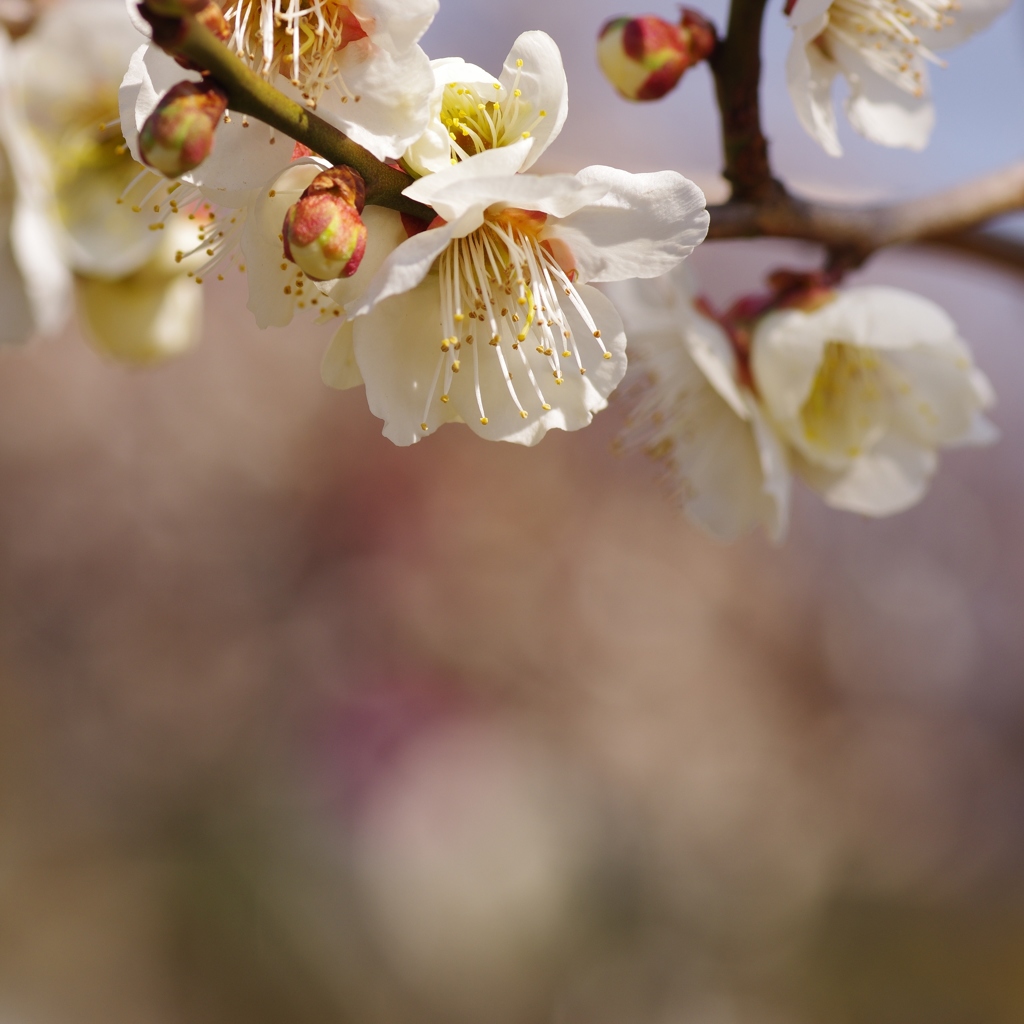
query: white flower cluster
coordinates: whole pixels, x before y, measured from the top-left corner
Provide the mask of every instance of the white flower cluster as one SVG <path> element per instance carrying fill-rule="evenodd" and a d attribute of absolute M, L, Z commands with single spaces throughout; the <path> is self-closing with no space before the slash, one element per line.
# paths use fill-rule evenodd
<path fill-rule="evenodd" d="M 800 477 L 832 507 L 880 517 L 902 511 L 921 499 L 936 468 L 938 448 L 991 443 L 998 435 L 983 413 L 994 401 L 992 390 L 947 314 L 928 299 L 890 287 L 854 287 L 839 292 L 814 287 L 801 298 L 742 318 L 740 329 L 730 317 L 716 318 L 694 294 L 690 277 L 682 269 L 660 280 L 619 284 L 611 291 L 630 332 L 639 396 L 625 440 L 663 463 L 686 514 L 714 535 L 731 540 L 761 525 L 773 540 L 781 540 L 787 528 L 792 475 Z"/>
<path fill-rule="evenodd" d="M 354 275 L 316 282 L 281 255 L 281 224 L 289 208 L 328 163 L 313 155 L 299 156 L 268 127 L 236 116 L 220 128 L 212 156 L 185 177 L 176 207 L 187 197 L 211 205 L 210 227 L 202 242 L 214 262 L 231 258 L 237 243 L 249 280 L 249 307 L 261 326 L 287 324 L 298 310 L 313 307 L 339 317 L 339 330 L 324 361 L 324 379 L 335 388 L 364 384 L 370 409 L 384 421 L 384 434 L 397 444 L 412 444 L 446 422 L 464 422 L 482 437 L 534 445 L 551 428 L 574 430 L 588 424 L 626 372 L 625 336 L 615 308 L 590 284 L 663 274 L 683 260 L 706 235 L 708 220 L 702 191 L 676 172 L 636 175 L 597 165 L 570 176 L 526 173 L 561 130 L 567 112 L 567 85 L 558 48 L 547 34 L 527 31 L 516 41 L 499 78 L 459 59 L 427 60 L 417 44 L 436 7 L 434 0 L 397 3 L 372 0 L 305 5 L 268 0 L 226 8 L 236 50 L 284 91 L 316 104 L 317 113 L 382 159 L 396 161 L 417 178 L 404 194 L 436 211 L 438 218 L 428 229 L 381 207 L 365 207 L 366 251 Z M 120 95 L 125 138 L 137 156 L 139 132 L 164 92 L 182 77 L 182 69 L 155 46 L 142 46 L 133 58 Z"/>
<path fill-rule="evenodd" d="M 437 0 L 227 0 L 212 8 L 222 40 L 250 69 L 381 161 L 408 173 L 404 198 L 437 216 L 429 223 L 365 201 L 364 181 L 254 119 L 232 111 L 225 91 L 139 36 L 150 31 L 132 0 L 59 0 L 15 43 L 0 32 L 0 283 L 6 299 L 0 341 L 17 341 L 60 324 L 72 291 L 96 347 L 124 361 L 150 363 L 181 352 L 198 337 L 202 281 L 233 266 L 247 276 L 249 309 L 261 327 L 287 325 L 303 310 L 338 325 L 321 367 L 324 381 L 337 389 L 363 385 L 369 406 L 395 444 L 411 445 L 447 422 L 462 422 L 483 438 L 533 445 L 551 429 L 575 430 L 590 423 L 627 372 L 624 315 L 645 384 L 629 437 L 669 465 L 688 514 L 721 537 L 736 537 L 760 523 L 774 539 L 786 531 L 791 475 L 800 476 L 834 506 L 877 516 L 900 510 L 920 498 L 935 467 L 938 447 L 985 442 L 995 433 L 982 414 L 992 393 L 946 314 L 924 299 L 884 287 L 808 292 L 801 301 L 769 303 L 739 329 L 696 304 L 681 263 L 706 236 L 709 221 L 702 190 L 675 171 L 635 174 L 600 165 L 571 174 L 535 174 L 531 169 L 560 132 L 567 114 L 567 84 L 558 47 L 545 33 L 530 30 L 516 40 L 498 77 L 455 57 L 430 61 L 418 44 L 437 10 Z M 830 153 L 839 153 L 829 89 L 838 73 L 850 83 L 849 117 L 860 131 L 883 144 L 923 146 L 932 120 L 923 63 L 939 45 L 957 42 L 999 12 L 1008 0 L 789 0 L 786 9 L 796 33 L 789 63 L 790 87 L 802 122 Z M 645 17 L 616 35 L 648 77 L 661 73 L 663 25 Z M 714 30 L 690 11 L 683 20 L 711 48 Z M 172 181 L 143 165 L 154 152 L 177 175 Z"/>

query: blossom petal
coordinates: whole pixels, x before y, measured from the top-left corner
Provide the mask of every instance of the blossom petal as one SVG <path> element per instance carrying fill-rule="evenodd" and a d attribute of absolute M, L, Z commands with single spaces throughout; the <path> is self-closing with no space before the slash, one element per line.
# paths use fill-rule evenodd
<path fill-rule="evenodd" d="M 438 365 L 441 315 L 439 289 L 435 278 L 421 283 L 411 290 L 390 297 L 375 307 L 371 313 L 353 321 L 354 350 L 358 367 L 366 385 L 367 402 L 372 413 L 384 421 L 383 434 L 397 445 L 406 446 L 419 440 L 426 434 L 421 425 L 425 421 L 430 433 L 442 423 L 458 420 L 458 413 L 452 403 L 427 402 L 427 396 Z"/>
<path fill-rule="evenodd" d="M 920 150 L 926 146 L 934 126 L 935 116 L 934 107 L 927 93 L 927 71 L 922 60 L 915 58 L 923 87 L 920 95 L 913 95 L 873 70 L 860 51 L 837 40 L 832 44 L 833 56 L 850 84 L 850 94 L 845 103 L 846 112 L 851 124 L 861 135 L 880 145 Z"/>
<path fill-rule="evenodd" d="M 402 54 L 412 49 L 429 27 L 439 8 L 439 0 L 353 0 L 348 6 L 376 45 L 395 54 Z"/>
<path fill-rule="evenodd" d="M 76 290 L 85 328 L 94 346 L 104 354 L 134 365 L 151 365 L 181 354 L 197 342 L 201 334 L 203 301 L 202 290 L 190 279 L 182 275 L 167 277 L 143 274 L 115 281 L 81 278 L 76 282 Z"/>
<path fill-rule="evenodd" d="M 569 245 L 583 281 L 600 282 L 655 277 L 665 274 L 691 253 L 707 234 L 709 219 L 702 190 L 674 171 L 634 174 L 604 166 L 591 166 L 580 171 L 577 176 L 581 184 L 600 186 L 606 190 L 602 198 L 548 228 L 551 235 L 562 239 Z"/>
<path fill-rule="evenodd" d="M 820 21 L 828 12 L 833 0 L 795 0 L 793 6 L 788 15 L 789 23 L 795 27 L 804 25 L 813 21 Z"/>
<path fill-rule="evenodd" d="M 457 197 L 457 191 L 476 178 L 509 180 L 517 173 L 534 143 L 532 139 L 518 141 L 510 146 L 487 150 L 446 169 L 420 178 L 404 190 L 403 194 L 415 201 L 434 207 L 441 216 L 450 221 L 458 218 L 472 208 L 477 207 L 482 211 L 490 202 L 481 205 L 477 197 L 472 202 L 460 203 Z M 441 202 L 442 208 L 437 207 L 434 202 Z"/>
<path fill-rule="evenodd" d="M 801 476 L 832 507 L 875 517 L 898 513 L 914 505 L 922 498 L 937 466 L 937 457 L 933 451 L 899 434 L 887 434 L 868 452 L 856 459 L 843 471 L 835 472 L 807 463 L 801 464 Z"/>
<path fill-rule="evenodd" d="M 343 390 L 362 385 L 364 381 L 355 358 L 354 343 L 353 321 L 345 321 L 339 327 L 325 353 L 321 366 L 321 376 L 324 383 L 332 388 Z"/>
<path fill-rule="evenodd" d="M 503 86 L 502 104 L 513 102 L 513 91 L 517 86 L 521 93 L 522 115 L 515 120 L 514 132 L 529 131 L 535 143 L 525 158 L 520 170 L 524 171 L 530 168 L 561 132 L 568 112 L 568 88 L 559 48 L 552 38 L 542 31 L 533 30 L 522 33 L 516 40 L 505 62 L 498 82 Z"/>
<path fill-rule="evenodd" d="M 337 65 L 351 98 L 347 97 L 337 88 L 325 92 L 317 105 L 317 113 L 340 129 L 379 159 L 396 158 L 425 131 L 430 113 L 430 99 L 435 81 L 428 58 L 418 47 L 396 54 L 377 46 L 369 39 L 362 39 L 345 46 L 336 56 Z"/>
<path fill-rule="evenodd" d="M 834 104 L 831 93 L 834 80 L 840 69 L 837 64 L 827 57 L 814 41 L 821 30 L 817 23 L 797 29 L 787 55 L 786 70 L 787 86 L 795 111 L 802 126 L 830 155 L 838 157 L 843 153 L 838 137 Z"/>

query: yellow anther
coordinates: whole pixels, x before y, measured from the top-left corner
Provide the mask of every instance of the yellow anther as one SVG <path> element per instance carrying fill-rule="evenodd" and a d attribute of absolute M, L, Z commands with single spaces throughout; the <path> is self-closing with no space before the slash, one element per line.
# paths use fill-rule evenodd
<path fill-rule="evenodd" d="M 612 358 L 612 353 L 608 352 L 605 352 L 603 356 L 604 359 L 609 360 Z"/>
<path fill-rule="evenodd" d="M 428 423 L 424 422 L 420 424 L 422 431 L 427 432 L 428 430 Z"/>
<path fill-rule="evenodd" d="M 541 406 L 544 411 L 550 411 L 552 407 L 549 404 L 545 403 Z"/>
<path fill-rule="evenodd" d="M 523 60 L 521 59 L 517 59 L 516 64 L 517 67 L 519 68 L 523 67 Z"/>
<path fill-rule="evenodd" d="M 489 421 L 487 417 L 481 417 L 480 421 L 481 425 L 488 425 Z"/>
<path fill-rule="evenodd" d="M 449 400 L 449 396 L 447 394 L 443 394 L 440 399 L 442 403 L 448 404 Z"/>
<path fill-rule="evenodd" d="M 526 410 L 520 410 L 520 414 L 521 418 L 526 419 L 527 419 L 529 414 Z"/>
<path fill-rule="evenodd" d="M 522 94 L 520 89 L 516 89 L 514 90 L 513 91 L 513 95 L 517 98 L 521 97 Z"/>
<path fill-rule="evenodd" d="M 455 360 L 452 364 L 452 370 L 454 373 L 458 373 L 460 369 L 460 360 Z"/>
<path fill-rule="evenodd" d="M 524 139 L 528 139 L 530 136 L 530 132 L 526 131 L 525 130 L 522 134 L 521 138 Z"/>

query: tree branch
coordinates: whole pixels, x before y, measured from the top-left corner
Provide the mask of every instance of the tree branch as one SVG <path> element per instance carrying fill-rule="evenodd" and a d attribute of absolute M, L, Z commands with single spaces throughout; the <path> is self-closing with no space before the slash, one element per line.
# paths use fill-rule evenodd
<path fill-rule="evenodd" d="M 336 165 L 346 165 L 357 171 L 366 182 L 366 203 L 382 206 L 426 220 L 434 219 L 434 210 L 401 194 L 413 181 L 408 175 L 380 161 L 329 123 L 291 100 L 247 66 L 196 19 L 191 10 L 196 4 L 186 2 L 144 0 L 139 9 L 153 27 L 155 43 L 171 55 L 187 58 L 193 65 L 206 71 L 214 82 L 228 95 L 230 111 L 256 118 Z"/>
<path fill-rule="evenodd" d="M 763 15 L 767 0 L 733 0 L 730 10 L 727 37 L 719 42 L 710 60 L 721 114 L 724 157 L 723 175 L 731 183 L 733 199 L 740 201 L 763 201 L 785 194 L 782 185 L 773 179 L 768 157 L 768 144 L 761 128 L 759 98 L 761 67 L 760 49 Z"/>
<path fill-rule="evenodd" d="M 979 179 L 927 197 L 906 202 L 868 207 L 843 206 L 806 201 L 783 193 L 760 202 L 736 200 L 708 208 L 711 218 L 708 239 L 782 237 L 812 241 L 827 247 L 846 268 L 858 265 L 881 247 L 902 243 L 928 241 L 949 245 L 951 239 L 961 238 L 961 247 L 968 232 L 996 216 L 1024 208 L 1024 160 Z"/>

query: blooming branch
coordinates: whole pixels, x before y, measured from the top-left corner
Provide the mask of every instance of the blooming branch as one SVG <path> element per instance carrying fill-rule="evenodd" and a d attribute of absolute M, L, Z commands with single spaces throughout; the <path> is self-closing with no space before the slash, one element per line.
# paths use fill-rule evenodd
<path fill-rule="evenodd" d="M 350 166 L 361 175 L 366 185 L 366 202 L 429 220 L 434 216 L 432 210 L 402 195 L 412 180 L 407 174 L 378 160 L 369 152 L 320 117 L 293 101 L 249 68 L 197 19 L 196 14 L 206 5 L 203 0 L 144 0 L 139 6 L 140 13 L 152 26 L 154 42 L 172 56 L 184 58 L 193 66 L 205 71 L 228 96 L 230 111 L 256 118 L 336 165 Z"/>

